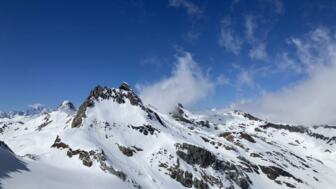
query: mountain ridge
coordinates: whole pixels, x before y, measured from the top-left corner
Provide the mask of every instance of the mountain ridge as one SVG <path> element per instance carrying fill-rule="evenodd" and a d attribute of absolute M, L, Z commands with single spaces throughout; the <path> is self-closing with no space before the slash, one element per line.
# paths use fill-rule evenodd
<path fill-rule="evenodd" d="M 53 178 L 38 174 L 38 170 L 44 172 L 51 166 L 56 169 L 49 174 L 57 175 L 59 171 L 67 170 L 81 173 L 76 176 L 70 176 L 62 182 L 66 183 L 68 188 L 76 188 L 79 176 L 95 174 L 100 176 L 84 183 L 89 187 L 108 188 L 112 185 L 121 188 L 192 188 L 201 189 L 216 188 L 241 189 L 258 188 L 315 188 L 321 186 L 325 188 L 331 188 L 335 184 L 332 178 L 336 175 L 336 163 L 332 160 L 335 156 L 336 131 L 334 126 L 323 126 L 307 127 L 272 123 L 264 121 L 250 114 L 239 111 L 233 111 L 224 113 L 215 111 L 207 114 L 195 114 L 187 110 L 180 104 L 169 114 L 165 114 L 146 104 L 137 96 L 127 83 L 123 83 L 117 88 L 96 86 L 76 111 L 67 100 L 58 108 L 32 116 L 15 116 L 9 119 L 0 119 L 0 140 L 5 141 L 16 154 L 25 162 L 33 177 L 25 173 L 10 173 L 12 177 L 0 180 L 4 188 L 19 188 L 24 186 L 19 183 L 32 179 L 46 179 L 45 183 L 41 185 L 30 181 L 24 188 L 56 188 L 61 185 L 53 183 Z M 74 111 L 65 111 L 62 107 L 69 108 Z M 99 186 L 98 180 L 105 184 Z"/>

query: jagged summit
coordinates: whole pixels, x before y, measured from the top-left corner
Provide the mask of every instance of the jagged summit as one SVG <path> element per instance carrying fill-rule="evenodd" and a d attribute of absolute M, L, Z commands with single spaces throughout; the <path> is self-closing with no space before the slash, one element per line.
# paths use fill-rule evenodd
<path fill-rule="evenodd" d="M 120 104 L 124 104 L 129 103 L 133 106 L 137 106 L 146 111 L 146 109 L 143 104 L 141 100 L 134 92 L 125 81 L 120 86 L 119 88 L 115 88 L 103 87 L 99 85 L 98 85 L 92 90 L 91 90 L 89 95 L 79 108 L 79 109 L 72 123 L 72 127 L 79 127 L 82 122 L 83 118 L 85 118 L 87 109 L 94 107 L 95 103 L 98 103 L 102 101 L 109 100 L 110 100 L 115 103 Z"/>

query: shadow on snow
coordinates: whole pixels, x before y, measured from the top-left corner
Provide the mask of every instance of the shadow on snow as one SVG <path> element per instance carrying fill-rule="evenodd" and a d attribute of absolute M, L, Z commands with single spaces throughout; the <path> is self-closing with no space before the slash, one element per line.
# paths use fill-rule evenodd
<path fill-rule="evenodd" d="M 10 150 L 6 144 L 1 141 L 0 142 L 0 189 L 2 189 L 2 185 L 1 180 L 5 178 L 9 178 L 10 176 L 9 174 L 13 172 L 29 171 L 29 170 L 24 162 L 17 158 L 14 153 Z"/>

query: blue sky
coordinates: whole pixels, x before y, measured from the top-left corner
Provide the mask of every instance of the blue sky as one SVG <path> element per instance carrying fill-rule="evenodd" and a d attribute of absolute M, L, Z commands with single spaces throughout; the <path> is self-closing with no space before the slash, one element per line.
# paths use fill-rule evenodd
<path fill-rule="evenodd" d="M 225 107 L 247 99 L 256 99 L 268 92 L 272 93 L 310 78 L 309 66 L 300 55 L 300 45 L 295 40 L 305 41 L 310 33 L 318 29 L 329 32 L 328 35 L 335 36 L 336 1 L 302 1 L 260 0 L 252 1 L 234 0 L 230 1 L 162 0 L 139 1 L 135 0 L 97 1 L 74 1 L 70 0 L 44 1 L 5 0 L 0 2 L 0 84 L 1 88 L 0 99 L 0 110 L 25 109 L 29 104 L 40 103 L 53 107 L 67 99 L 79 105 L 95 85 L 118 86 L 122 81 L 126 81 L 140 92 L 173 76 L 178 68 L 178 58 L 190 55 L 198 70 L 191 69 L 193 74 L 205 81 L 205 95 L 199 95 L 189 104 L 196 104 L 195 108 Z"/>

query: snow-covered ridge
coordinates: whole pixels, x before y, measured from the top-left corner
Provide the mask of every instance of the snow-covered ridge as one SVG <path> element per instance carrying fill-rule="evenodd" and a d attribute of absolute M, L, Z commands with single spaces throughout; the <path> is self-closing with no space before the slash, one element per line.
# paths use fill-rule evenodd
<path fill-rule="evenodd" d="M 12 177 L 0 178 L 3 188 L 108 188 L 112 186 L 119 188 L 194 188 L 198 189 L 219 188 L 240 188 L 244 189 L 255 188 L 331 188 L 335 185 L 336 167 L 335 157 L 336 127 L 324 126 L 307 127 L 269 123 L 244 112 L 236 111 L 223 113 L 216 111 L 205 114 L 194 114 L 179 104 L 171 114 L 164 114 L 152 107 L 145 105 L 128 84 L 124 83 L 119 88 L 94 87 L 77 111 L 68 100 L 54 110 L 31 116 L 16 116 L 12 118 L 0 118 L 0 137 L 19 157 L 29 171 L 7 173 Z M 65 173 L 67 178 L 58 178 Z"/>

